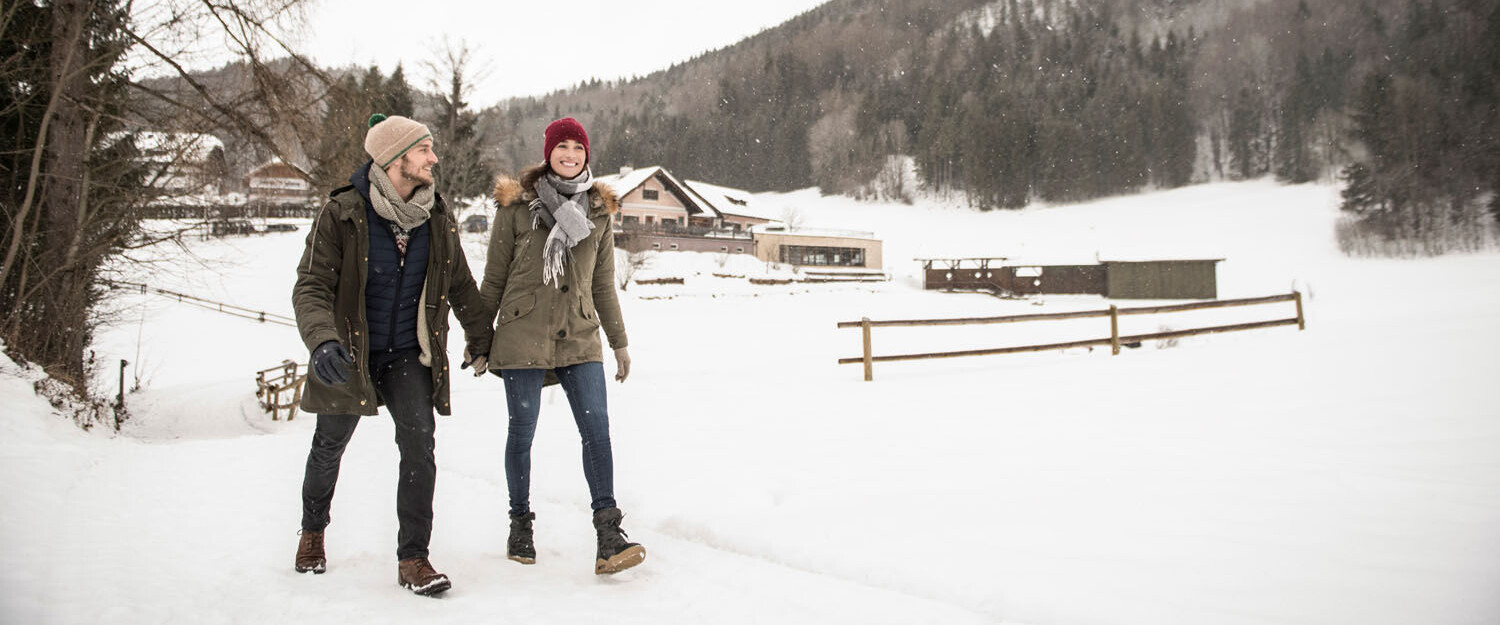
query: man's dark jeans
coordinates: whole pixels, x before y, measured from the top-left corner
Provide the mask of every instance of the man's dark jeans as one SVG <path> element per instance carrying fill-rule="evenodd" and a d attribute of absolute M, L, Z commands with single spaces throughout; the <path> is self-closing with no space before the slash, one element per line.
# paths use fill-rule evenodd
<path fill-rule="evenodd" d="M 568 398 L 582 441 L 583 468 L 590 492 L 594 511 L 614 507 L 612 455 L 607 410 L 605 379 L 602 362 L 587 362 L 553 370 Z M 546 370 L 540 369 L 500 370 L 505 383 L 509 415 L 509 428 L 504 460 L 510 501 L 510 515 L 521 515 L 529 512 L 531 449 L 540 410 L 540 396 Z"/>
<path fill-rule="evenodd" d="M 399 479 L 397 487 L 397 512 L 399 524 L 397 558 L 427 557 L 431 532 L 436 469 L 434 449 L 435 420 L 432 399 L 433 386 L 430 369 L 419 362 L 419 349 L 371 353 L 370 368 L 374 387 L 395 422 L 395 438 L 400 454 Z M 341 457 L 361 417 L 354 415 L 319 414 L 304 477 L 302 529 L 321 532 L 330 522 L 330 508 L 340 467 Z"/>

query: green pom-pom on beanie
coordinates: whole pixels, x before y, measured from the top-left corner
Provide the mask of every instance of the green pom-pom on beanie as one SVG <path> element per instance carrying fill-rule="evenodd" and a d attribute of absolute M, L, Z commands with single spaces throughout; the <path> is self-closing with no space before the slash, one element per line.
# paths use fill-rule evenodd
<path fill-rule="evenodd" d="M 376 113 L 371 115 L 368 122 L 368 126 L 372 127 L 381 122 L 387 119 L 386 115 L 380 113 Z"/>

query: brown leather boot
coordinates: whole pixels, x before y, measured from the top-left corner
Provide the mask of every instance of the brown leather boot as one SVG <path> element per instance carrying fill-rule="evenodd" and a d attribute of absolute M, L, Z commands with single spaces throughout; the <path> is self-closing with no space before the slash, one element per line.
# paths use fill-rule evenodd
<path fill-rule="evenodd" d="M 641 545 L 627 541 L 628 535 L 619 527 L 624 515 L 617 507 L 598 510 L 594 513 L 593 520 L 597 535 L 597 548 L 595 568 L 595 574 L 611 574 L 631 568 L 644 561 L 646 553 Z"/>
<path fill-rule="evenodd" d="M 427 596 L 439 594 L 451 588 L 451 583 L 447 576 L 436 572 L 426 557 L 417 557 L 401 560 L 398 564 L 398 584 L 418 595 Z"/>
<path fill-rule="evenodd" d="M 315 574 L 325 573 L 326 568 L 326 559 L 323 540 L 325 532 L 304 530 L 299 532 L 300 536 L 299 544 L 294 563 L 294 569 L 300 573 L 311 572 Z"/>

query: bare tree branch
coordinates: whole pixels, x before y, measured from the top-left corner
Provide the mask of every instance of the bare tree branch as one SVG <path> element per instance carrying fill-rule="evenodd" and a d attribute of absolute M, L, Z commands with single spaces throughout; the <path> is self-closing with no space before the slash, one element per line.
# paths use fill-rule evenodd
<path fill-rule="evenodd" d="M 178 73 L 180 77 L 192 87 L 210 108 L 219 113 L 239 131 L 253 137 L 284 162 L 290 163 L 294 162 L 263 128 L 248 118 L 241 112 L 218 101 L 211 95 L 208 89 L 187 70 L 170 57 L 127 27 L 123 32 L 133 40 L 158 58 L 172 66 Z M 192 111 L 193 107 L 174 101 L 162 94 L 147 90 L 152 95 L 179 106 L 183 110 Z M 299 171 L 299 175 L 311 181 L 307 174 Z"/>

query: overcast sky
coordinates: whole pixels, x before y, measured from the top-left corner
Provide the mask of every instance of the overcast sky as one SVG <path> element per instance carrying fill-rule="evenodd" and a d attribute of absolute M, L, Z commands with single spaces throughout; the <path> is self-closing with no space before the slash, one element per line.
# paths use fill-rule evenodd
<path fill-rule="evenodd" d="M 540 95 L 597 77 L 604 80 L 645 75 L 709 50 L 727 46 L 822 4 L 826 0 L 759 0 L 720 2 L 700 0 L 637 0 L 613 3 L 600 0 L 498 2 L 475 0 L 316 0 L 310 15 L 310 31 L 299 47 L 323 66 L 376 65 L 388 74 L 400 61 L 413 85 L 427 89 L 430 75 L 421 65 L 438 57 L 445 39 L 467 43 L 474 52 L 481 78 L 469 101 L 477 109 L 512 96 Z"/>

